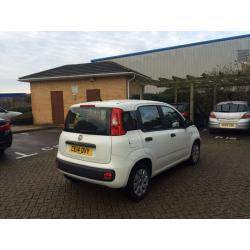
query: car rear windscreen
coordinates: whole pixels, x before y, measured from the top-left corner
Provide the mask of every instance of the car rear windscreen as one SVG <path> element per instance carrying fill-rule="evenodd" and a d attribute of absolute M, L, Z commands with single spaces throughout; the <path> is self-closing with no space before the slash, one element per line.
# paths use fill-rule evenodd
<path fill-rule="evenodd" d="M 172 104 L 172 106 L 178 110 L 178 111 L 182 113 L 183 112 L 189 111 L 188 110 L 188 105 L 186 104 Z"/>
<path fill-rule="evenodd" d="M 244 104 L 226 103 L 228 104 L 219 104 L 215 106 L 215 112 L 233 112 L 231 113 L 236 112 L 247 112 L 248 110 L 248 106 Z"/>
<path fill-rule="evenodd" d="M 84 107 L 74 107 L 69 111 L 66 119 L 65 126 L 64 130 L 68 132 L 83 133 L 87 134 L 104 135 L 110 135 L 110 123 L 111 109 L 109 108 Z"/>

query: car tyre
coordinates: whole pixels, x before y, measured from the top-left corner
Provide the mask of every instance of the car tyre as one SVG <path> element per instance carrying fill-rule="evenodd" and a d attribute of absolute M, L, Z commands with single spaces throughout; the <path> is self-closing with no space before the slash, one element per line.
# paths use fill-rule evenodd
<path fill-rule="evenodd" d="M 195 165 L 199 162 L 200 156 L 200 144 L 197 140 L 196 142 L 193 143 L 195 144 L 193 144 L 190 157 L 188 161 L 191 165 Z"/>
<path fill-rule="evenodd" d="M 150 181 L 151 175 L 149 167 L 145 164 L 141 163 L 141 164 L 136 165 L 132 170 L 129 177 L 128 183 L 126 189 L 128 196 L 131 200 L 136 201 L 140 201 L 147 195 L 149 188 Z"/>

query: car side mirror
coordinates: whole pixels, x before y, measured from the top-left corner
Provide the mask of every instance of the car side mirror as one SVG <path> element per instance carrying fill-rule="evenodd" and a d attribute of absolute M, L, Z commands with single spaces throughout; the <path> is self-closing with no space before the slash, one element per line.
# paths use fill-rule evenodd
<path fill-rule="evenodd" d="M 177 121 L 176 121 L 172 123 L 172 128 L 179 128 L 180 126 L 179 122 Z"/>
<path fill-rule="evenodd" d="M 186 119 L 185 122 L 186 127 L 189 127 L 193 125 L 193 123 L 190 119 Z"/>

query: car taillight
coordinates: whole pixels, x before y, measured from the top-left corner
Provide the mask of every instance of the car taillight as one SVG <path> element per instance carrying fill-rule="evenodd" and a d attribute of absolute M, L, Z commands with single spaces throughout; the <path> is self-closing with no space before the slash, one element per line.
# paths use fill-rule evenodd
<path fill-rule="evenodd" d="M 212 112 L 211 112 L 209 117 L 212 118 L 216 118 L 215 114 Z"/>
<path fill-rule="evenodd" d="M 243 119 L 250 119 L 250 113 L 246 113 L 240 118 Z"/>
<path fill-rule="evenodd" d="M 112 108 L 111 121 L 111 135 L 114 136 L 118 136 L 126 134 L 126 132 L 123 127 L 122 120 L 122 116 L 123 110 L 118 108 Z"/>
<path fill-rule="evenodd" d="M 106 180 L 112 180 L 113 179 L 113 175 L 112 172 L 104 172 L 103 175 L 103 179 Z"/>
<path fill-rule="evenodd" d="M 6 124 L 0 126 L 0 131 L 3 131 L 10 130 L 11 127 L 10 123 L 6 123 Z"/>
<path fill-rule="evenodd" d="M 188 118 L 189 116 L 189 112 L 185 111 L 187 112 L 183 112 L 181 113 L 183 117 Z"/>

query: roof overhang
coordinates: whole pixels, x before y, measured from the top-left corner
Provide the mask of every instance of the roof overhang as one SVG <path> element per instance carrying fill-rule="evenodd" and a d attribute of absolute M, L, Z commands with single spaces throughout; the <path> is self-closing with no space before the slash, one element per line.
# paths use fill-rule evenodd
<path fill-rule="evenodd" d="M 142 78 L 150 82 L 151 78 L 141 74 L 133 72 L 117 72 L 115 73 L 109 73 L 91 74 L 78 75 L 62 76 L 44 77 L 23 78 L 19 78 L 18 81 L 25 82 L 32 82 L 45 81 L 43 80 L 49 81 L 56 80 L 75 79 L 80 79 L 96 77 L 104 77 L 121 76 L 134 75 L 138 77 Z"/>

